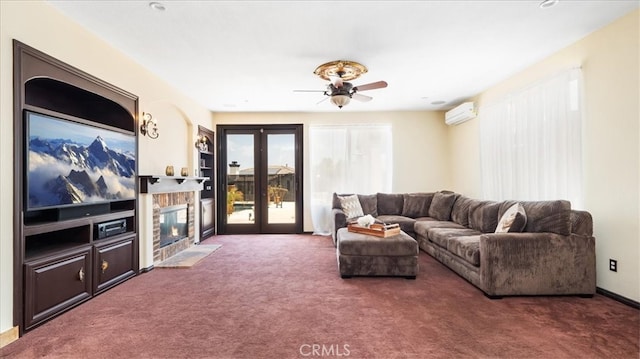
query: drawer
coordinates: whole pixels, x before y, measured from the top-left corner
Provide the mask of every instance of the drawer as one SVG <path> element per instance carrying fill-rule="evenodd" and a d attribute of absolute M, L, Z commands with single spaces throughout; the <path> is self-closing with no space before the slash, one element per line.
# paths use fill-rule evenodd
<path fill-rule="evenodd" d="M 24 308 L 25 312 L 25 329 L 29 329 L 41 322 L 91 297 L 92 282 L 91 277 L 91 247 L 84 247 L 55 256 L 49 257 L 45 260 L 35 261 L 25 263 L 25 304 Z"/>

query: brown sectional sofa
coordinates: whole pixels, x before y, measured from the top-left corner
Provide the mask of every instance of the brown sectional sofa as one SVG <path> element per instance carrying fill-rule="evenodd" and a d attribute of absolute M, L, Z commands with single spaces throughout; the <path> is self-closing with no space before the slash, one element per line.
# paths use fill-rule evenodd
<path fill-rule="evenodd" d="M 358 195 L 364 214 L 369 214 L 386 223 L 398 223 L 404 232 L 417 240 L 420 248 L 480 289 L 489 297 L 497 297 L 515 295 L 569 295 L 592 296 L 595 292 L 595 239 L 593 235 L 591 214 L 584 211 L 572 210 L 569 202 L 564 200 L 546 201 L 519 201 L 525 213 L 526 222 L 520 232 L 494 233 L 501 217 L 516 201 L 493 201 L 473 199 L 450 191 L 422 193 Z M 337 230 L 346 226 L 347 221 L 337 194 L 334 194 L 332 216 L 334 245 Z"/>

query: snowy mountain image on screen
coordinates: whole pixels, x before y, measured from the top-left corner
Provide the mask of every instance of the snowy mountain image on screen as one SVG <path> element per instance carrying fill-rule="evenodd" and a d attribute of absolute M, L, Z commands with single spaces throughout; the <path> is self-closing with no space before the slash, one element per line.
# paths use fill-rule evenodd
<path fill-rule="evenodd" d="M 112 200 L 132 198 L 135 196 L 135 156 L 132 152 L 132 148 L 128 150 L 111 148 L 99 134 L 91 143 L 82 143 L 81 136 L 74 140 L 68 139 L 48 139 L 41 136 L 32 136 L 29 141 L 29 208 L 56 206 L 70 204 L 102 202 Z M 134 147 L 134 140 L 125 136 L 121 141 L 116 138 L 113 142 L 120 142 L 123 147 Z M 109 136 L 124 136 L 119 134 Z"/>

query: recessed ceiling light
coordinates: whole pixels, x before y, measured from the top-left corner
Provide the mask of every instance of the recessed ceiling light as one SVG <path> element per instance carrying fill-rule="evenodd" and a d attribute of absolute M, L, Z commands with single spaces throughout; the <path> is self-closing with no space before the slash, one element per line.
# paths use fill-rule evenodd
<path fill-rule="evenodd" d="M 539 5 L 540 8 L 543 9 L 552 7 L 556 5 L 559 1 L 560 0 L 543 0 Z"/>
<path fill-rule="evenodd" d="M 149 5 L 150 8 L 154 10 L 160 11 L 164 11 L 166 8 L 162 3 L 156 2 L 150 2 Z"/>
<path fill-rule="evenodd" d="M 446 103 L 446 101 L 440 100 L 436 101 L 431 102 L 431 105 L 441 105 Z"/>

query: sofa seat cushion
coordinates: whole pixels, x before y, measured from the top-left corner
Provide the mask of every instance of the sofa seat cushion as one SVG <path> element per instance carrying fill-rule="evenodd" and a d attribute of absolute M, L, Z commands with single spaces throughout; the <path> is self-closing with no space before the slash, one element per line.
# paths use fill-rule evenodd
<path fill-rule="evenodd" d="M 418 235 L 428 238 L 428 230 L 432 228 L 447 228 L 466 229 L 465 227 L 459 224 L 449 221 L 439 221 L 429 217 L 425 218 L 421 218 L 417 219 L 414 225 L 414 232 Z"/>
<path fill-rule="evenodd" d="M 448 239 L 447 244 L 447 250 L 452 253 L 463 259 L 467 262 L 477 267 L 481 266 L 480 265 L 480 250 L 479 252 L 480 235 L 474 235 L 470 236 L 464 236 L 452 237 Z"/>
<path fill-rule="evenodd" d="M 480 232 L 472 229 L 462 228 L 464 229 L 454 228 L 431 228 L 428 232 L 428 238 L 433 242 L 440 246 L 440 247 L 448 249 L 448 245 L 449 239 L 456 237 L 467 236 L 471 236 L 483 234 Z"/>
<path fill-rule="evenodd" d="M 419 251 L 418 245 L 416 241 L 404 232 L 394 236 L 384 238 L 353 232 L 349 232 L 347 228 L 342 228 L 338 230 L 338 250 L 341 255 L 370 256 L 417 256 Z"/>
<path fill-rule="evenodd" d="M 387 224 L 392 224 L 396 223 L 399 224 L 402 231 L 414 233 L 414 225 L 416 221 L 415 219 L 399 215 L 379 215 L 376 219 Z"/>

